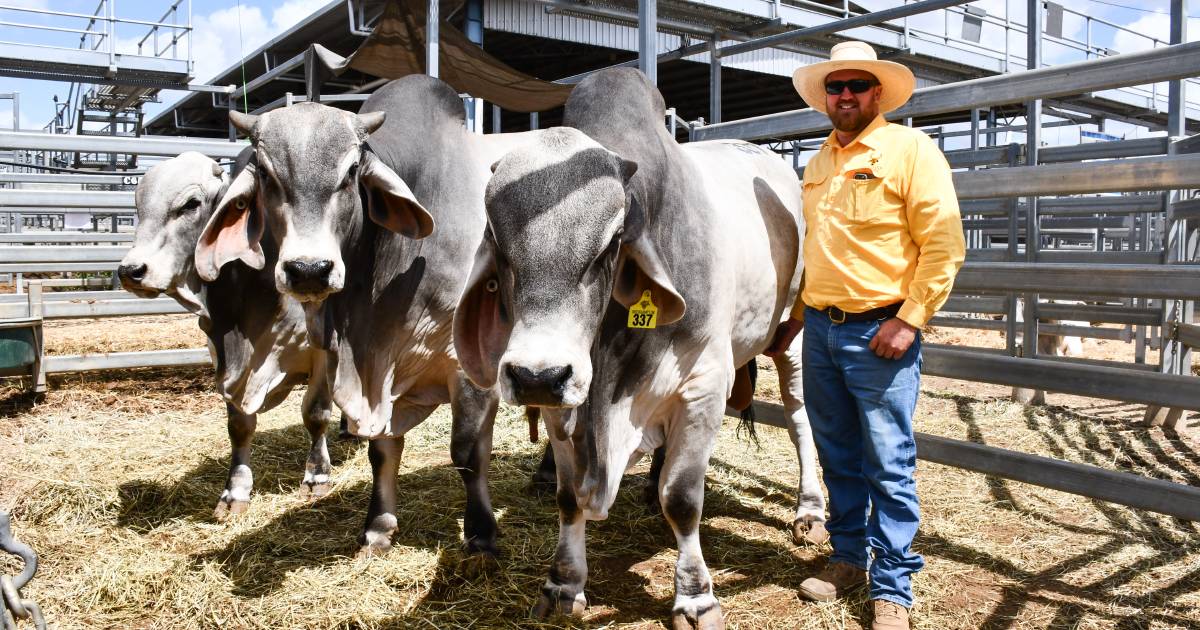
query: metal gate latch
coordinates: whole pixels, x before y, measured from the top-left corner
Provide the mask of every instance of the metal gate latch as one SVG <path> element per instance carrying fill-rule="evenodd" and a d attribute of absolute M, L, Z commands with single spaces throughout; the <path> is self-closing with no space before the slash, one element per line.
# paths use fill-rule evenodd
<path fill-rule="evenodd" d="M 0 549 L 21 558 L 25 564 L 24 569 L 14 578 L 0 574 L 0 612 L 2 616 L 3 630 L 15 630 L 17 619 L 30 619 L 38 630 L 45 630 L 46 624 L 39 606 L 34 601 L 21 598 L 20 591 L 35 575 L 37 568 L 37 557 L 32 548 L 14 539 L 11 534 L 10 517 L 7 512 L 0 510 Z"/>

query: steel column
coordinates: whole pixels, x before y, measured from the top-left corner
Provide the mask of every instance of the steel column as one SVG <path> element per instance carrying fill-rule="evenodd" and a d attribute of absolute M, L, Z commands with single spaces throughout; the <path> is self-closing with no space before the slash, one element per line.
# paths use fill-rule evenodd
<path fill-rule="evenodd" d="M 722 61 L 718 46 L 718 42 L 715 38 L 709 41 L 710 63 L 710 107 L 709 114 L 711 123 L 721 123 L 722 97 Z"/>
<path fill-rule="evenodd" d="M 657 63 L 658 63 L 656 42 L 657 38 L 657 0 L 638 0 L 638 34 L 639 68 L 648 78 L 653 85 L 657 85 Z"/>
<path fill-rule="evenodd" d="M 483 0 L 467 0 L 465 7 L 464 31 L 468 40 L 482 48 L 483 44 L 483 35 L 484 5 Z M 471 120 L 471 129 L 474 133 L 483 134 L 484 117 L 483 100 L 473 96 L 469 101 L 469 116 Z"/>
<path fill-rule="evenodd" d="M 439 60 L 439 0 L 428 0 L 427 5 L 426 36 L 426 73 L 435 78 L 439 76 L 438 64 Z"/>
<path fill-rule="evenodd" d="M 1027 0 L 1027 70 L 1037 70 L 1041 65 L 1043 16 L 1043 0 Z M 1026 103 L 1026 165 L 1037 166 L 1041 137 L 1041 99 L 1034 99 Z M 1027 358 L 1035 358 L 1037 354 L 1037 319 L 1038 293 L 1025 293 L 1024 297 L 1024 317 L 1022 355 Z M 1029 196 L 1026 202 L 1025 229 L 1025 260 L 1031 263 L 1036 262 L 1040 241 L 1037 204 L 1038 196 Z"/>
<path fill-rule="evenodd" d="M 1168 115 L 1167 136 L 1182 136 L 1186 134 L 1186 81 L 1179 79 L 1168 82 Z M 1172 45 L 1185 42 L 1187 33 L 1187 0 L 1171 0 L 1171 9 L 1170 42 Z"/>

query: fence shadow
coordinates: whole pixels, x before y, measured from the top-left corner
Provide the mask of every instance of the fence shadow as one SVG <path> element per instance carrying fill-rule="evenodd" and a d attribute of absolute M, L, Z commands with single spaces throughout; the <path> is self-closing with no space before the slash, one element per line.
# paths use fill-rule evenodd
<path fill-rule="evenodd" d="M 117 524 L 141 534 L 179 518 L 202 521 L 212 521 L 212 513 L 224 488 L 230 464 L 230 455 L 219 458 L 206 458 L 198 465 L 169 481 L 150 479 L 134 479 L 121 484 L 118 489 L 119 512 Z M 299 423 L 287 427 L 255 432 L 250 463 L 254 476 L 254 492 L 251 499 L 251 510 L 257 497 L 270 492 L 297 492 L 304 474 L 305 464 L 311 441 L 306 429 Z M 353 456 L 354 452 L 363 446 L 356 442 L 336 439 L 337 425 L 331 422 L 327 435 L 331 462 L 337 466 Z"/>
<path fill-rule="evenodd" d="M 1032 604 L 1055 610 L 1047 628 L 1075 628 L 1083 614 L 1101 619 L 1114 628 L 1143 628 L 1156 623 L 1182 627 L 1194 626 L 1195 607 L 1174 602 L 1177 598 L 1200 589 L 1200 566 L 1181 572 L 1150 591 L 1130 595 L 1129 587 L 1200 551 L 1199 529 L 1196 524 L 1144 511 L 1133 511 L 1101 501 L 1090 502 L 1107 524 L 1094 527 L 1065 522 L 1045 508 L 1025 504 L 1012 494 L 1008 480 L 990 476 L 986 479 L 991 497 L 999 506 L 1020 512 L 1022 516 L 1072 533 L 1101 539 L 1089 548 L 1038 570 L 1027 569 L 1000 555 L 956 542 L 937 534 L 919 534 L 917 544 L 922 553 L 961 563 L 1000 577 L 999 599 L 979 627 L 994 630 L 1014 627 L 1021 612 Z M 1196 452 L 1183 439 L 1157 434 L 1127 421 L 1058 406 L 1024 408 L 1024 423 L 1053 457 L 1101 466 L 1117 457 L 1127 457 L 1126 472 L 1198 485 Z M 1070 579 L 1071 573 L 1088 571 L 1096 563 L 1129 550 L 1149 548 L 1152 554 L 1083 581 Z M 937 395 L 952 400 L 972 442 L 986 443 L 973 407 L 978 401 L 964 395 Z M 1114 611 L 1113 601 L 1132 612 Z"/>
<path fill-rule="evenodd" d="M 589 627 L 669 618 L 674 591 L 669 586 L 661 596 L 650 589 L 650 577 L 659 583 L 672 584 L 676 541 L 666 520 L 641 502 L 641 489 L 645 482 L 643 475 L 627 476 L 607 521 L 589 522 L 587 542 L 589 575 L 586 590 L 590 608 L 586 623 L 554 618 L 548 625 Z M 704 521 L 701 526 L 704 553 L 710 572 L 718 576 L 716 590 L 721 599 L 771 584 L 794 592 L 802 581 L 825 564 L 816 550 L 796 550 L 790 543 L 782 545 L 744 535 L 735 527 L 713 526 L 713 519 L 728 518 L 786 529 L 787 524 L 765 517 L 756 509 L 727 494 L 709 491 L 706 495 Z M 407 613 L 385 622 L 387 627 L 408 627 L 419 623 L 439 625 L 438 620 L 462 610 L 487 612 L 471 623 L 489 622 L 484 625 L 523 627 L 539 624 L 528 617 L 547 575 L 554 547 L 548 544 L 546 557 L 516 559 L 501 539 L 501 547 L 508 557 L 499 574 L 466 579 L 458 570 L 456 553 L 443 550 L 431 587 Z M 521 539 L 557 540 L 557 511 L 553 506 L 542 506 L 543 515 L 534 517 L 516 513 L 522 507 L 520 497 L 496 496 L 496 502 L 507 506 L 506 519 L 522 523 L 519 529 L 508 528 L 509 538 L 522 547 Z M 445 623 L 456 627 L 466 622 L 461 616 Z M 773 567 L 771 571 L 760 570 L 765 565 Z"/>

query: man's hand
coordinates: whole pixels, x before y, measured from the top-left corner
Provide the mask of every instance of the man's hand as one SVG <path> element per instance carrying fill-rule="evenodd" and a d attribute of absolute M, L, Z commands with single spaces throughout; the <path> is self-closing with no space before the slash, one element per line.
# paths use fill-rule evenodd
<path fill-rule="evenodd" d="M 772 341 L 764 352 L 766 356 L 773 358 L 780 356 L 789 348 L 797 334 L 803 329 L 804 321 L 792 318 L 790 318 L 778 326 Z"/>
<path fill-rule="evenodd" d="M 898 359 L 903 356 L 916 338 L 916 328 L 901 319 L 893 317 L 884 321 L 876 334 L 869 343 L 869 348 L 879 357 L 889 359 Z"/>

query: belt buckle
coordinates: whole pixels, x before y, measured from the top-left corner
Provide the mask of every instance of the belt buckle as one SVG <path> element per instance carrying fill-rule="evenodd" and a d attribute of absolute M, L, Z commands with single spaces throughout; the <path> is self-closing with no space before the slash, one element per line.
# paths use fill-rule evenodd
<path fill-rule="evenodd" d="M 831 322 L 837 324 L 842 324 L 846 322 L 847 313 L 836 306 L 831 306 L 828 310 L 828 312 Z"/>

